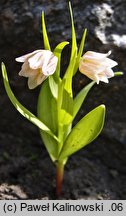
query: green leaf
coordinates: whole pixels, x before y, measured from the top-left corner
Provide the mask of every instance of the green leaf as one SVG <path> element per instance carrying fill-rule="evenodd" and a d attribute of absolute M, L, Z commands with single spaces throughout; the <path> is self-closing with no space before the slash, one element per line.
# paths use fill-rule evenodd
<path fill-rule="evenodd" d="M 66 112 L 69 113 L 71 115 L 73 115 L 73 99 L 68 92 L 64 89 L 63 94 L 62 102 L 61 109 L 68 111 Z"/>
<path fill-rule="evenodd" d="M 49 41 L 46 28 L 45 20 L 44 15 L 44 11 L 42 11 L 42 32 L 43 36 L 44 46 L 46 50 L 51 50 Z"/>
<path fill-rule="evenodd" d="M 49 85 L 49 81 L 47 79 L 43 84 L 41 88 L 38 100 L 37 110 L 38 116 L 38 118 L 48 126 L 54 134 L 58 134 L 58 121 L 57 106 L 57 102 L 53 96 L 50 89 Z M 52 160 L 55 161 L 57 158 L 58 150 L 58 142 L 55 140 L 49 135 L 44 132 L 45 131 L 40 130 L 40 133 L 45 145 L 48 152 Z"/>
<path fill-rule="evenodd" d="M 54 139 L 53 138 L 53 137 L 44 132 L 45 131 L 40 130 L 40 134 L 46 148 L 48 153 L 49 153 L 49 155 L 52 161 L 55 162 L 57 160 L 58 154 L 58 144 L 56 140 Z"/>
<path fill-rule="evenodd" d="M 71 4 L 70 0 L 69 3 L 69 7 L 71 19 L 72 33 L 72 46 L 71 53 L 71 57 L 70 62 L 74 57 L 74 55 L 77 55 L 77 47 L 76 36 L 74 24 L 73 15 Z"/>
<path fill-rule="evenodd" d="M 58 114 L 59 124 L 66 125 L 70 124 L 72 120 L 73 116 L 73 98 L 71 94 L 73 93 L 68 91 L 70 90 L 70 86 L 67 86 L 66 83 L 67 82 L 69 81 L 64 79 L 63 79 L 59 87 L 58 102 L 59 106 L 58 104 Z M 70 83 L 67 83 L 68 84 Z"/>
<path fill-rule="evenodd" d="M 58 44 L 54 50 L 54 52 L 53 52 L 56 57 L 57 55 L 58 61 L 57 67 L 55 73 L 51 76 L 49 78 L 49 83 L 50 89 L 54 98 L 57 99 L 58 97 L 58 86 L 59 86 L 61 81 L 60 76 L 60 70 L 61 58 L 61 54 L 64 47 L 68 44 L 70 43 L 68 42 L 64 41 L 66 42 L 60 42 L 62 43 Z"/>
<path fill-rule="evenodd" d="M 77 47 L 76 36 L 74 24 L 73 15 L 72 11 L 71 2 L 69 2 L 69 7 L 71 20 L 72 36 L 72 40 L 71 55 L 69 64 L 63 79 L 64 79 L 64 86 L 65 90 L 69 93 L 71 97 L 73 96 L 72 87 L 72 81 L 73 73 L 76 61 L 77 55 Z"/>
<path fill-rule="evenodd" d="M 73 71 L 75 63 L 75 57 L 74 60 L 71 62 L 70 63 L 67 69 L 67 71 L 59 87 L 58 101 L 60 101 L 60 106 L 58 107 L 59 117 L 59 122 L 62 124 L 66 125 L 71 123 L 73 116 L 73 100 L 72 83 L 72 79 Z"/>
<path fill-rule="evenodd" d="M 28 110 L 17 100 L 12 91 L 9 84 L 7 73 L 4 63 L 3 62 L 1 66 L 2 68 L 2 74 L 5 88 L 8 96 L 12 103 L 15 107 L 21 114 L 22 115 L 30 121 L 40 129 L 46 132 L 47 133 L 56 140 L 57 140 L 57 138 L 47 126 L 42 122 L 34 115 Z"/>
<path fill-rule="evenodd" d="M 114 76 L 119 76 L 125 74 L 122 72 L 116 72 L 115 71 Z"/>
<path fill-rule="evenodd" d="M 63 139 L 63 143 L 64 143 L 68 135 L 71 131 L 72 126 L 72 122 L 71 124 L 65 125 L 63 127 L 63 134 L 64 132 L 63 136 L 64 134 Z"/>
<path fill-rule="evenodd" d="M 74 119 L 76 115 L 81 107 L 81 106 L 85 99 L 88 93 L 95 83 L 93 80 L 92 82 L 85 86 L 78 94 L 75 98 L 74 101 L 73 116 Z"/>
<path fill-rule="evenodd" d="M 72 61 L 71 59 L 71 62 L 70 62 L 64 77 L 63 76 L 64 89 L 69 93 L 71 97 L 73 97 L 72 84 L 72 80 L 74 67 L 75 65 L 76 60 L 75 57 Z"/>
<path fill-rule="evenodd" d="M 85 29 L 82 37 L 79 49 L 77 56 L 76 62 L 73 74 L 75 75 L 76 71 L 77 72 L 79 65 L 80 60 L 83 53 L 83 49 L 84 49 L 85 42 L 87 31 L 87 29 Z"/>
<path fill-rule="evenodd" d="M 95 139 L 100 133 L 103 127 L 105 115 L 105 106 L 103 105 L 101 105 L 97 107 L 90 112 L 78 122 L 72 130 L 70 134 L 69 134 L 63 147 L 61 153 L 59 157 L 59 160 L 61 160 L 68 157 L 79 150 L 84 147 Z"/>
<path fill-rule="evenodd" d="M 52 94 L 51 93 L 49 85 L 49 81 L 47 79 L 43 84 L 40 91 L 38 99 L 38 106 L 37 104 L 38 115 L 39 119 L 43 121 L 42 122 L 48 126 L 53 132 L 54 133 L 56 134 L 57 132 L 57 106 L 56 101 Z"/>
<path fill-rule="evenodd" d="M 52 94 L 55 99 L 59 98 L 58 97 L 58 85 L 55 81 L 53 77 L 54 76 L 49 76 L 49 86 Z"/>
<path fill-rule="evenodd" d="M 71 123 L 73 116 L 73 99 L 69 93 L 67 92 L 65 88 L 63 90 L 62 98 L 62 102 L 59 115 L 59 122 L 64 125 L 67 125 Z"/>
<path fill-rule="evenodd" d="M 65 41 L 63 42 L 62 42 L 56 46 L 56 49 L 55 47 L 53 54 L 54 52 L 54 55 L 58 57 L 58 62 L 56 70 L 53 76 L 55 77 L 53 78 L 57 77 L 56 78 L 58 77 L 59 79 L 60 73 L 60 68 L 61 60 L 61 56 L 62 50 L 63 50 L 65 46 L 69 44 L 69 42 Z"/>

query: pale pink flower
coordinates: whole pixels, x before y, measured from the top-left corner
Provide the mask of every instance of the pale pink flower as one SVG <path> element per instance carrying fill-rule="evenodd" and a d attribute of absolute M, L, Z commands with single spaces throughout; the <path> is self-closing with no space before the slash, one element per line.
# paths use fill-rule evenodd
<path fill-rule="evenodd" d="M 23 64 L 20 72 L 19 73 L 20 76 L 28 77 L 28 85 L 29 89 L 33 89 L 42 83 L 48 76 L 53 74 L 55 72 L 58 60 L 58 59 L 51 51 L 47 50 L 37 50 L 33 52 L 22 56 L 17 58 L 16 59 L 17 62 L 23 62 Z"/>
<path fill-rule="evenodd" d="M 112 69 L 110 68 L 112 68 L 118 64 L 116 61 L 109 59 L 111 58 L 107 58 L 111 53 L 111 51 L 110 50 L 107 54 L 97 53 L 99 52 L 87 51 L 82 57 L 80 62 L 79 67 L 80 72 L 84 74 L 91 79 L 95 81 L 98 85 L 100 80 L 101 81 L 107 83 L 108 83 L 108 78 L 110 78 L 114 76 L 114 73 Z"/>

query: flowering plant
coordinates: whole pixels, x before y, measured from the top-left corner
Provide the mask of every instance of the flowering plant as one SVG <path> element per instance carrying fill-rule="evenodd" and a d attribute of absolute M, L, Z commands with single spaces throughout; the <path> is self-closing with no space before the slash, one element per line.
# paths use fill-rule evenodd
<path fill-rule="evenodd" d="M 105 115 L 105 106 L 101 105 L 92 110 L 85 116 L 72 128 L 72 123 L 76 116 L 88 93 L 95 83 L 99 84 L 99 81 L 108 82 L 108 78 L 121 74 L 120 72 L 114 73 L 112 69 L 118 63 L 108 58 L 109 52 L 107 54 L 103 54 L 90 51 L 86 52 L 82 57 L 85 40 L 87 30 L 84 31 L 79 48 L 77 48 L 76 35 L 75 31 L 72 11 L 70 2 L 69 2 L 72 30 L 72 41 L 70 61 L 62 79 L 60 76 L 61 54 L 64 47 L 70 43 L 66 42 L 62 42 L 56 46 L 52 53 L 48 37 L 45 23 L 44 12 L 42 12 L 42 29 L 44 44 L 44 49 L 38 50 L 15 59 L 17 61 L 23 63 L 21 70 L 18 75 L 28 77 L 28 85 L 29 89 L 33 89 L 43 82 L 38 99 L 37 110 L 37 117 L 24 107 L 17 99 L 14 95 L 9 84 L 6 68 L 2 62 L 2 72 L 5 88 L 9 98 L 17 110 L 26 118 L 39 128 L 41 137 L 52 161 L 56 164 L 57 175 L 56 176 L 56 192 L 59 197 L 61 191 L 64 169 L 64 167 L 70 156 L 93 141 L 100 133 L 103 127 Z M 72 79 L 78 70 L 79 67 L 80 72 L 92 79 L 93 81 L 87 85 L 73 98 Z"/>

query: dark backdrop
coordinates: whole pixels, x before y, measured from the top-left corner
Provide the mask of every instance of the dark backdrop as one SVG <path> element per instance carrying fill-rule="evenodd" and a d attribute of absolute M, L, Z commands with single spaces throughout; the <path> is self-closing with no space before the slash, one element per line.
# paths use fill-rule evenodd
<path fill-rule="evenodd" d="M 72 0 L 72 4 L 78 43 L 79 43 L 83 32 L 84 27 L 88 28 L 88 33 L 85 47 L 85 51 L 90 50 L 104 52 L 112 51 L 111 58 L 117 61 L 119 65 L 115 70 L 120 70 L 124 72 L 124 76 L 111 79 L 109 84 L 102 83 L 98 86 L 95 86 L 83 106 L 77 119 L 81 117 L 96 106 L 103 103 L 107 106 L 107 112 L 105 126 L 102 133 L 96 141 L 85 148 L 85 149 L 71 157 L 66 168 L 63 192 L 63 198 L 68 199 L 89 199 L 93 198 L 98 199 L 126 199 L 126 80 L 125 76 L 126 66 L 126 62 L 125 58 L 126 54 L 126 0 Z M 0 199 L 23 198 L 47 198 L 51 199 L 55 198 L 54 194 L 55 186 L 55 170 L 40 140 L 38 129 L 18 114 L 10 102 L 5 92 L 2 81 L 2 77 L 0 74 L 0 185 Z M 15 57 L 25 54 L 34 50 L 43 48 L 43 42 L 41 32 L 41 11 L 45 9 L 46 22 L 49 36 L 52 47 L 64 40 L 71 41 L 71 32 L 70 19 L 68 7 L 68 1 L 48 0 L 37 0 L 17 0 L 0 0 L 0 59 L 6 64 L 12 89 L 19 100 L 28 108 L 36 114 L 36 106 L 39 87 L 33 91 L 29 91 L 27 87 L 27 80 L 18 76 L 21 65 L 15 62 Z M 90 80 L 78 73 L 74 80 L 74 89 L 76 93 Z M 62 68 L 62 73 L 67 65 L 68 54 L 70 50 L 70 46 L 63 51 Z"/>

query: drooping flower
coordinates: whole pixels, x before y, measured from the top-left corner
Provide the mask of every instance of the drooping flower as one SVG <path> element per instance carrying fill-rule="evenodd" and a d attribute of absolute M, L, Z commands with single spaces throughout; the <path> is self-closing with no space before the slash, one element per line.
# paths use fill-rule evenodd
<path fill-rule="evenodd" d="M 118 64 L 116 61 L 109 59 L 111 58 L 107 58 L 111 53 L 111 51 L 110 50 L 107 54 L 97 53 L 99 52 L 87 51 L 82 57 L 80 62 L 79 67 L 80 72 L 84 74 L 91 79 L 97 82 L 98 85 L 100 80 L 101 81 L 107 83 L 109 82 L 108 79 L 114 76 L 114 73 L 112 69 L 110 68 L 112 68 Z"/>
<path fill-rule="evenodd" d="M 23 62 L 23 64 L 20 72 L 19 73 L 20 76 L 28 77 L 28 85 L 29 89 L 33 89 L 42 83 L 48 76 L 53 74 L 55 72 L 58 60 L 58 59 L 51 51 L 47 50 L 37 50 L 33 52 L 22 56 L 17 58 L 16 59 L 17 62 Z"/>

